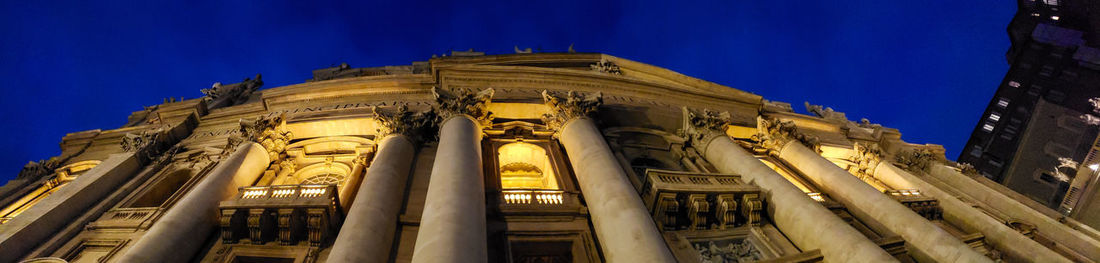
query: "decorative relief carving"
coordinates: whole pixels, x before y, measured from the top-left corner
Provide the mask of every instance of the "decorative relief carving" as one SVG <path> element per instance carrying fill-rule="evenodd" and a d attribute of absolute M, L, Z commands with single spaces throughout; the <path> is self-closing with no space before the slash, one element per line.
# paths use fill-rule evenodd
<path fill-rule="evenodd" d="M 552 129 L 558 130 L 567 121 L 576 118 L 585 117 L 589 117 L 595 113 L 603 103 L 602 93 L 600 92 L 586 94 L 582 94 L 573 91 L 569 91 L 564 98 L 556 96 L 545 90 L 541 92 L 545 104 L 551 108 L 551 112 L 542 116 L 544 123 Z"/>
<path fill-rule="evenodd" d="M 1038 231 L 1036 226 L 1032 224 L 1021 221 L 1012 220 L 1005 223 L 1006 225 L 1027 237 L 1034 240 Z"/>
<path fill-rule="evenodd" d="M 821 105 L 813 105 L 808 102 L 804 102 L 807 111 L 820 117 L 824 119 L 831 120 L 847 122 L 848 120 L 845 113 L 841 112 L 834 111 L 831 107 L 825 107 Z"/>
<path fill-rule="evenodd" d="M 733 194 L 721 194 L 716 197 L 716 205 L 717 209 L 716 213 L 718 228 L 721 229 L 732 228 L 736 223 L 737 202 L 736 201 Z"/>
<path fill-rule="evenodd" d="M 418 144 L 423 139 L 434 140 L 438 135 L 437 130 L 440 119 L 434 110 L 430 110 L 421 112 L 415 112 L 409 111 L 408 106 L 402 105 L 397 108 L 397 112 L 390 117 L 380 112 L 377 107 L 371 107 L 379 124 L 377 139 L 390 134 L 398 134 L 403 135 Z"/>
<path fill-rule="evenodd" d="M 269 158 L 273 164 L 279 164 L 285 159 L 286 155 L 285 151 L 287 146 L 294 136 L 286 129 L 285 114 L 281 114 L 270 116 L 262 116 L 254 120 L 240 119 L 240 139 L 235 139 L 231 138 L 229 144 L 227 144 L 227 154 L 232 152 L 240 142 L 245 141 L 256 142 L 265 148 L 268 152 Z M 270 168 L 277 174 L 282 165 L 271 165 Z"/>
<path fill-rule="evenodd" d="M 700 113 L 691 110 L 686 107 L 682 107 L 683 117 L 683 128 L 677 132 L 691 143 L 690 144 L 700 152 L 705 153 L 707 144 L 714 138 L 721 136 L 726 136 L 725 132 L 728 126 L 731 122 L 731 115 L 727 112 L 718 112 L 707 109 L 703 109 Z"/>
<path fill-rule="evenodd" d="M 20 172 L 17 177 L 18 179 L 31 178 L 39 178 L 50 174 L 56 169 L 60 166 L 61 161 L 56 157 L 52 157 L 45 160 L 33 161 L 29 161 L 23 168 Z"/>
<path fill-rule="evenodd" d="M 263 85 L 261 74 L 256 74 L 255 79 L 249 78 L 245 78 L 242 82 L 232 84 L 224 85 L 219 82 L 213 84 L 211 88 L 207 89 L 202 89 L 201 92 L 206 96 L 202 99 L 210 103 L 211 108 L 240 104 L 247 101 L 250 96 Z"/>
<path fill-rule="evenodd" d="M 676 193 L 661 193 L 657 201 L 655 215 L 655 219 L 663 229 L 676 229 L 677 225 L 676 218 L 679 213 L 679 204 L 676 198 Z"/>
<path fill-rule="evenodd" d="M 623 73 L 620 67 L 614 63 L 606 60 L 602 60 L 598 62 L 590 65 L 590 68 L 594 71 L 603 73 L 607 74 L 618 75 L 622 75 Z"/>
<path fill-rule="evenodd" d="M 980 174 L 973 165 L 964 162 L 962 163 L 955 163 L 953 166 L 961 173 L 965 175 L 974 177 L 976 176 L 980 176 Z"/>
<path fill-rule="evenodd" d="M 752 225 L 759 225 L 762 221 L 761 213 L 763 206 L 758 187 L 744 183 L 739 176 L 717 174 L 665 171 L 666 170 L 648 169 L 646 175 L 646 180 L 642 198 L 657 224 L 662 230 L 671 231 L 683 230 L 692 231 L 723 229 Z"/>
<path fill-rule="evenodd" d="M 750 225 L 756 226 L 760 225 L 761 221 L 761 211 L 763 208 L 763 204 L 760 198 L 759 194 L 745 194 L 742 198 L 742 207 L 741 211 L 746 220 L 745 224 Z"/>
<path fill-rule="evenodd" d="M 120 143 L 121 148 L 126 152 L 134 152 L 142 161 L 148 161 L 163 153 L 167 144 L 165 141 L 166 134 L 165 128 L 158 128 L 154 129 L 144 130 L 138 134 L 128 133 L 124 135 Z"/>
<path fill-rule="evenodd" d="M 707 200 L 706 194 L 690 194 L 688 197 L 688 215 L 690 224 L 688 230 L 706 229 L 707 225 L 707 218 L 710 211 L 710 204 Z"/>
<path fill-rule="evenodd" d="M 482 126 L 489 126 L 493 118 L 493 114 L 487 109 L 495 90 L 490 88 L 475 93 L 469 90 L 463 89 L 457 90 L 453 93 L 433 86 L 432 91 L 435 97 L 436 103 L 436 110 L 443 121 L 455 115 L 466 115 L 471 117 L 478 121 Z"/>
<path fill-rule="evenodd" d="M 941 159 L 931 151 L 927 149 L 914 149 L 910 151 L 903 151 L 895 155 L 895 162 L 904 169 L 918 173 L 928 171 L 931 167 L 931 165 L 937 162 Z"/>
<path fill-rule="evenodd" d="M 819 153 L 821 152 L 819 138 L 798 132 L 797 128 L 792 121 L 783 121 L 778 119 L 759 116 L 757 119 L 758 133 L 752 137 L 758 142 L 760 146 L 773 152 L 778 152 L 778 150 L 792 140 L 798 141 L 808 148 Z"/>
<path fill-rule="evenodd" d="M 714 241 L 692 243 L 699 256 L 699 262 L 706 263 L 728 263 L 755 262 L 761 260 L 763 257 L 760 251 L 747 239 L 738 240 L 718 241 L 721 243 L 725 243 L 725 245 L 719 245 Z"/>

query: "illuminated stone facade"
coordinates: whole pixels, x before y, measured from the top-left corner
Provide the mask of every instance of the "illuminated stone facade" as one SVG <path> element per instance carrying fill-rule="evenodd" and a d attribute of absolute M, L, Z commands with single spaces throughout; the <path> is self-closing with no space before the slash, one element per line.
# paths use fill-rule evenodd
<path fill-rule="evenodd" d="M 459 52 L 410 65 L 369 68 L 337 67 L 317 70 L 307 83 L 263 89 L 260 76 L 203 90 L 204 98 L 163 103 L 133 113 L 123 128 L 72 133 L 63 138 L 61 156 L 27 165 L 17 178 L 0 189 L 0 262 L 490 262 L 892 262 L 1068 262 L 1100 260 L 1100 242 L 1096 230 L 1042 214 L 976 179 L 973 171 L 944 160 L 942 146 L 903 142 L 898 131 L 865 121 L 855 122 L 830 108 L 806 104 L 811 115 L 795 113 L 790 105 L 641 63 L 601 54 L 561 53 L 486 55 L 476 52 Z"/>

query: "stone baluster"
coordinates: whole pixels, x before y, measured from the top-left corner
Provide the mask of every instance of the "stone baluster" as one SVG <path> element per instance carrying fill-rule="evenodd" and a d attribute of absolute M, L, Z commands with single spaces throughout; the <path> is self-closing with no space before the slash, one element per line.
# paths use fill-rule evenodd
<path fill-rule="evenodd" d="M 939 262 L 992 262 L 992 260 L 972 249 L 966 244 L 892 198 L 884 194 L 818 154 L 819 153 L 803 144 L 814 144 L 812 137 L 798 133 L 793 123 L 759 118 L 758 127 L 761 131 L 759 137 L 761 144 L 781 159 L 799 171 L 831 197 L 845 206 L 862 220 L 878 224 L 899 235 L 914 248 L 914 255 L 919 259 L 933 260 Z"/>
<path fill-rule="evenodd" d="M 434 130 L 436 119 L 434 112 L 416 113 L 409 112 L 406 107 L 401 107 L 395 116 L 386 116 L 374 111 L 380 127 L 377 137 L 378 141 L 377 151 L 361 185 L 326 262 L 387 262 L 390 253 L 404 196 L 406 181 L 412 166 L 418 140 Z"/>
<path fill-rule="evenodd" d="M 280 153 L 273 150 L 285 148 L 290 139 L 290 135 L 285 128 L 285 122 L 282 116 L 271 118 L 261 118 L 255 121 L 241 121 L 241 133 L 244 137 L 242 141 L 232 139 L 225 151 L 232 153 L 220 161 L 213 169 L 161 216 L 131 248 L 118 258 L 118 262 L 185 262 L 191 259 L 205 241 L 210 233 L 218 224 L 218 205 L 221 201 L 231 199 L 237 192 L 239 187 L 253 185 Z"/>
<path fill-rule="evenodd" d="M 486 210 L 481 145 L 483 125 L 489 125 L 492 117 L 487 108 L 494 90 L 489 89 L 476 93 L 463 91 L 453 94 L 443 90 L 433 89 L 442 119 L 439 130 L 439 142 L 425 199 L 424 210 L 421 218 L 411 262 L 487 262 L 487 239 Z"/>
<path fill-rule="evenodd" d="M 586 117 L 598 108 L 602 100 L 599 93 L 588 96 L 580 96 L 571 92 L 563 99 L 551 95 L 544 91 L 543 96 L 553 113 L 544 118 L 549 126 L 558 128 L 560 141 L 567 152 L 586 202 L 597 238 L 607 261 L 612 262 L 676 262 L 637 193 L 613 153 L 592 119 Z"/>
<path fill-rule="evenodd" d="M 958 225 L 968 231 L 983 233 L 987 241 L 997 250 L 1004 251 L 1011 261 L 1026 262 L 1071 262 L 1071 261 L 1011 228 L 952 195 L 930 184 L 910 173 L 895 166 L 889 162 L 866 162 L 874 167 L 868 172 L 881 182 L 894 189 L 917 189 L 923 195 L 936 198 L 943 211 L 944 219 Z"/>
<path fill-rule="evenodd" d="M 826 261 L 845 262 L 896 262 L 897 260 L 831 211 L 812 199 L 784 177 L 768 167 L 751 154 L 725 135 L 725 130 L 730 121 L 728 113 L 719 114 L 707 111 L 696 113 L 684 108 L 684 130 L 692 145 L 720 172 L 740 175 L 746 182 L 756 185 L 765 191 L 771 219 L 782 232 L 803 251 L 819 249 Z"/>

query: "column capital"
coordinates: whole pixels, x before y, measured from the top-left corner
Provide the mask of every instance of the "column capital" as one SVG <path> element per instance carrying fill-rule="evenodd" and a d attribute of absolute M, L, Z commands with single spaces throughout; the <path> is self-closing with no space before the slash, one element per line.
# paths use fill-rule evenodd
<path fill-rule="evenodd" d="M 764 148 L 774 153 L 776 153 L 791 141 L 797 141 L 813 151 L 820 153 L 820 143 L 818 137 L 807 135 L 798 131 L 796 125 L 791 121 L 784 121 L 776 118 L 761 116 L 757 116 L 757 127 L 758 133 L 752 137 Z"/>
<path fill-rule="evenodd" d="M 268 152 L 269 158 L 273 163 L 277 163 L 281 161 L 289 142 L 293 139 L 293 135 L 286 127 L 285 113 L 269 116 L 261 116 L 255 119 L 240 119 L 239 138 L 230 138 L 226 149 L 223 153 L 232 153 L 238 145 L 243 142 L 254 142 L 260 144 Z"/>
<path fill-rule="evenodd" d="M 372 107 L 372 111 L 375 115 L 379 125 L 376 140 L 379 141 L 383 138 L 390 135 L 402 135 L 408 138 L 412 142 L 417 144 L 422 142 L 435 140 L 438 135 L 437 131 L 440 120 L 439 117 L 434 110 L 429 110 L 418 112 L 410 111 L 407 106 L 401 104 L 393 115 L 386 115 L 379 111 L 378 107 Z"/>
<path fill-rule="evenodd" d="M 577 118 L 590 116 L 597 111 L 602 104 L 602 93 L 598 92 L 586 94 L 582 94 L 574 91 L 568 91 L 564 97 L 559 97 L 552 94 L 546 90 L 541 92 L 545 104 L 550 107 L 551 112 L 542 116 L 543 121 L 550 128 L 554 130 L 560 130 L 567 121 Z"/>
<path fill-rule="evenodd" d="M 491 88 L 476 92 L 466 89 L 457 89 L 453 91 L 447 91 L 433 86 L 432 91 L 436 101 L 436 110 L 441 117 L 440 121 L 444 121 L 458 115 L 466 115 L 477 121 L 480 125 L 485 126 L 490 125 L 494 115 L 489 111 L 488 107 L 494 94 L 494 90 Z"/>
<path fill-rule="evenodd" d="M 917 173 L 926 172 L 931 168 L 933 164 L 940 162 L 942 158 L 937 157 L 931 150 L 918 148 L 907 151 L 902 151 L 895 155 L 894 160 L 900 167 L 909 171 Z"/>
<path fill-rule="evenodd" d="M 682 107 L 683 117 L 683 128 L 679 131 L 681 135 L 690 141 L 692 146 L 700 153 L 705 154 L 706 148 L 712 139 L 722 136 L 726 136 L 725 132 L 728 126 L 731 122 L 731 115 L 727 112 L 720 112 L 704 109 L 699 112 L 693 111 L 686 107 Z"/>
<path fill-rule="evenodd" d="M 885 158 L 885 156 L 881 148 L 876 144 L 867 144 L 858 142 L 853 145 L 853 152 L 848 158 L 853 164 L 848 167 L 849 172 L 866 182 L 884 185 L 874 177 L 875 173 L 875 170 L 878 166 Z"/>

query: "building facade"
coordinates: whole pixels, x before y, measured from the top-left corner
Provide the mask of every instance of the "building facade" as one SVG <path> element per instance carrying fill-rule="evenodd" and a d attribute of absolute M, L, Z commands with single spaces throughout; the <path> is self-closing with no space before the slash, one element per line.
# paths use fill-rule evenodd
<path fill-rule="evenodd" d="M 28 165 L 0 190 L 4 221 L 0 226 L 0 262 L 677 262 L 1094 262 L 1100 260 L 1100 233 L 1071 219 L 1060 219 L 1030 208 L 1010 191 L 963 166 L 946 161 L 940 145 L 904 143 L 899 131 L 866 121 L 854 122 L 830 108 L 806 104 L 809 114 L 796 113 L 790 105 L 656 67 L 600 53 L 533 53 L 488 56 L 471 50 L 398 67 L 352 68 L 346 65 L 313 71 L 314 78 L 304 83 L 261 90 L 261 76 L 203 90 L 204 98 L 166 102 L 133 113 L 123 128 L 70 133 L 61 140 L 62 155 Z"/>
<path fill-rule="evenodd" d="M 1007 29 L 1012 45 L 1006 55 L 1010 68 L 973 131 L 969 140 L 957 160 L 973 165 L 986 178 L 1005 185 L 1031 200 L 1028 204 L 1047 213 L 1060 214 L 1082 221 L 1094 227 L 1100 227 L 1100 192 L 1097 186 L 1100 160 L 1097 138 L 1100 122 L 1100 21 L 1100 4 L 1096 1 L 1062 0 L 1020 0 L 1018 11 Z"/>

